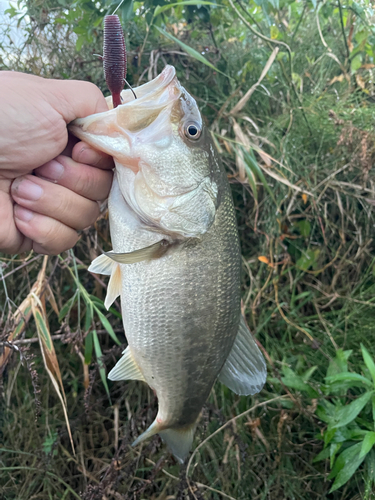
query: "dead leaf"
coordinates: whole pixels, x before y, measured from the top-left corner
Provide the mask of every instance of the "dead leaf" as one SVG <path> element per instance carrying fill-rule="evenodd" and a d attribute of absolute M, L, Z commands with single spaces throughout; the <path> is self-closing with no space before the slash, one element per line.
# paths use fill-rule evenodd
<path fill-rule="evenodd" d="M 341 83 L 344 79 L 344 74 L 340 74 L 339 76 L 335 76 L 329 83 L 331 85 L 335 83 L 335 82 L 339 82 Z"/>
<path fill-rule="evenodd" d="M 363 78 L 357 73 L 355 76 L 356 81 L 358 85 L 362 90 L 365 89 L 365 82 Z"/>
<path fill-rule="evenodd" d="M 262 81 L 266 75 L 274 61 L 279 50 L 277 46 L 273 51 L 268 60 L 258 80 L 246 93 L 232 109 L 229 114 L 233 115 L 233 114 L 237 113 L 242 110 L 256 89 Z"/>
<path fill-rule="evenodd" d="M 258 256 L 258 260 L 261 262 L 266 264 L 269 265 L 270 263 L 269 259 L 265 256 Z"/>

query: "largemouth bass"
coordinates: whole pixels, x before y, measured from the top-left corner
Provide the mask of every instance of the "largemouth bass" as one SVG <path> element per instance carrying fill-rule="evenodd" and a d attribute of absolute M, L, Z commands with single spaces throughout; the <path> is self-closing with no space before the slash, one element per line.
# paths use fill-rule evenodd
<path fill-rule="evenodd" d="M 238 394 L 256 394 L 265 383 L 266 371 L 264 360 L 241 315 L 240 306 L 240 248 L 233 203 L 227 177 L 209 133 L 205 128 L 196 102 L 179 83 L 172 66 L 167 66 L 157 78 L 135 89 L 137 100 L 128 89 L 122 92 L 122 104 L 106 112 L 75 120 L 69 128 L 74 134 L 94 147 L 113 156 L 116 168 L 109 200 L 109 218 L 113 251 L 96 258 L 89 268 L 91 272 L 110 275 L 105 304 L 107 308 L 120 296 L 124 326 L 128 345 L 121 358 L 109 374 L 111 380 L 143 380 L 154 390 L 158 398 L 159 408 L 155 421 L 133 444 L 159 433 L 178 460 L 183 461 L 190 450 L 200 412 L 217 378 Z"/>

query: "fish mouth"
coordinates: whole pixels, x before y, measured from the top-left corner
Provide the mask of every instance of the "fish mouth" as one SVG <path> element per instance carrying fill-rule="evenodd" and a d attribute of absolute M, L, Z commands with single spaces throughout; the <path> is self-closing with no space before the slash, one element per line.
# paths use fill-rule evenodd
<path fill-rule="evenodd" d="M 174 66 L 167 65 L 157 77 L 150 81 L 137 87 L 133 87 L 133 90 L 137 98 L 135 100 L 133 92 L 129 89 L 124 89 L 121 93 L 121 98 L 122 102 L 120 106 L 125 107 L 133 106 L 135 107 L 142 106 L 151 99 L 154 105 L 156 101 L 160 104 L 167 103 L 168 97 L 171 97 L 170 94 L 175 94 L 177 89 L 174 87 L 180 87 L 177 80 Z M 110 95 L 106 99 L 109 109 L 113 109 L 112 98 Z M 165 92 L 166 89 L 170 92 Z"/>
<path fill-rule="evenodd" d="M 162 114 L 168 116 L 175 103 L 181 96 L 183 89 L 179 83 L 173 66 L 167 65 L 161 73 L 153 80 L 133 89 L 137 96 L 137 100 L 130 89 L 123 90 L 121 94 L 122 104 L 113 109 L 112 97 L 106 97 L 109 110 L 104 112 L 77 119 L 69 124 L 69 130 L 80 139 L 120 160 L 124 160 L 132 143 L 138 139 L 138 134 L 148 127 Z"/>

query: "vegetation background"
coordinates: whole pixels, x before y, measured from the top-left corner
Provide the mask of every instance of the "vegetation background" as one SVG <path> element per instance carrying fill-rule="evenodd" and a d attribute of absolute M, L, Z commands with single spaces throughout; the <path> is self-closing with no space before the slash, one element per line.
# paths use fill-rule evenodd
<path fill-rule="evenodd" d="M 34 255 L 0 256 L 1 289 L 0 343 L 0 497 L 5 500 L 58 499 L 253 499 L 375 499 L 375 365 L 372 359 L 375 351 L 375 284 L 374 231 L 375 182 L 374 85 L 375 10 L 369 0 L 280 0 L 142 1 L 124 0 L 118 11 L 126 33 L 129 82 L 135 86 L 156 76 L 167 63 L 175 65 L 179 79 L 197 101 L 227 169 L 236 206 L 243 253 L 243 310 L 268 362 L 269 380 L 261 393 L 253 397 L 238 397 L 217 382 L 207 403 L 195 438 L 195 451 L 187 467 L 178 466 L 157 437 L 132 450 L 130 442 L 152 422 L 158 403 L 141 382 L 107 383 L 106 370 L 112 367 L 125 345 L 118 301 L 109 313 L 103 307 L 106 284 L 86 271 L 91 259 L 110 247 L 106 209 L 94 228 L 83 231 L 77 247 L 57 258 Z M 10 3 L 0 28 L 0 68 L 27 72 L 50 78 L 71 78 L 93 81 L 107 94 L 101 60 L 104 14 L 113 13 L 119 2 L 80 0 L 28 0 Z"/>

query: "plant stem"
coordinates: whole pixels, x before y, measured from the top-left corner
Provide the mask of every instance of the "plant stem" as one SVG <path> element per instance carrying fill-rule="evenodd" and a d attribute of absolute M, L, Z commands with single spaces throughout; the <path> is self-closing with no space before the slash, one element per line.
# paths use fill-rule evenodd
<path fill-rule="evenodd" d="M 303 9 L 303 10 L 296 27 L 291 38 L 291 43 L 293 42 L 296 35 L 300 26 L 306 10 L 307 6 L 306 2 Z"/>
<path fill-rule="evenodd" d="M 302 114 L 311 135 L 313 135 L 311 128 L 304 111 L 303 106 L 296 89 L 293 80 L 293 67 L 291 50 L 288 44 L 284 42 L 276 40 L 269 38 L 255 30 L 251 25 L 244 17 L 234 4 L 232 0 L 228 0 L 230 5 L 234 9 L 238 16 L 254 35 L 260 38 L 265 41 L 269 44 L 273 44 L 280 45 L 286 48 L 288 55 L 290 75 L 290 84 L 297 100 L 299 105 L 299 108 Z"/>
<path fill-rule="evenodd" d="M 342 8 L 340 0 L 338 0 L 338 3 L 340 15 L 340 22 L 345 45 L 347 55 L 347 59 L 349 59 L 350 55 L 350 53 L 346 37 L 345 32 L 343 19 Z"/>

